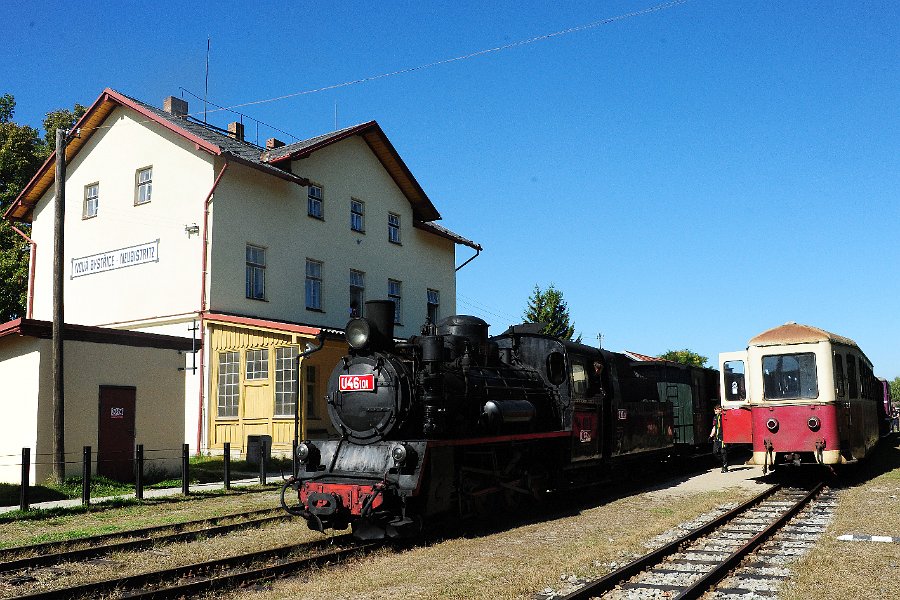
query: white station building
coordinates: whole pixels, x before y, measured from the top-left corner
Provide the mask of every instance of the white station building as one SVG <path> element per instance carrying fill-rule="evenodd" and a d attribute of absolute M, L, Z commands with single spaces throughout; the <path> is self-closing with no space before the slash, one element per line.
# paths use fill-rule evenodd
<path fill-rule="evenodd" d="M 328 433 L 324 393 L 330 369 L 347 350 L 341 333 L 349 317 L 360 312 L 366 299 L 390 299 L 396 301 L 396 336 L 415 335 L 423 323 L 455 313 L 457 245 L 477 255 L 481 246 L 436 224 L 441 216 L 380 127 L 374 120 L 289 145 L 270 138 L 264 148 L 245 141 L 241 122 L 220 130 L 190 117 L 186 101 L 169 96 L 161 110 L 107 88 L 75 126 L 79 133 L 66 145 L 65 322 L 105 329 L 129 330 L 190 339 L 197 352 L 184 351 L 178 367 L 159 370 L 154 377 L 184 381 L 184 406 L 178 415 L 166 410 L 166 420 L 195 451 L 217 453 L 229 441 L 234 452 L 244 452 L 249 436 L 271 435 L 275 452 L 288 452 L 294 431 L 295 399 L 299 391 L 304 436 Z M 27 319 L 51 321 L 56 157 L 52 155 L 5 213 L 7 220 L 31 223 L 32 259 Z M 99 380 L 96 393 L 66 398 L 67 410 L 99 410 Z M 117 386 L 159 365 L 140 362 L 117 366 Z M 302 360 L 298 373 L 296 357 L 320 334 L 325 336 L 325 348 Z M 13 398 L 17 383 L 6 378 L 0 385 L 3 398 Z M 79 378 L 79 370 L 67 362 L 66 387 Z M 81 451 L 67 442 L 67 452 Z M 153 441 L 135 439 L 149 448 Z"/>

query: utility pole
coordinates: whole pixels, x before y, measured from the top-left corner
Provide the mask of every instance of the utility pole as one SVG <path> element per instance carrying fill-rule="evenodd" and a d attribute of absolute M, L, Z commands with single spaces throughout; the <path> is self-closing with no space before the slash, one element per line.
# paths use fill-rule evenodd
<path fill-rule="evenodd" d="M 64 338 L 64 312 L 63 293 L 64 271 L 64 239 L 66 167 L 65 152 L 67 132 L 65 129 L 56 129 L 56 167 L 55 190 L 53 288 L 53 322 L 52 326 L 53 372 L 53 479 L 60 484 L 64 480 L 65 472 L 64 401 L 64 373 L 63 360 Z"/>

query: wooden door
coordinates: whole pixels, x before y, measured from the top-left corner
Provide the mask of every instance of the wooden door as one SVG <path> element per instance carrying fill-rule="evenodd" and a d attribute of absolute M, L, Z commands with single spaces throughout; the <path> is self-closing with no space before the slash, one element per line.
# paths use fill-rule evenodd
<path fill-rule="evenodd" d="M 97 474 L 118 481 L 124 482 L 133 480 L 133 453 L 135 442 L 135 420 L 136 388 L 128 387 L 100 386 L 97 462 Z"/>

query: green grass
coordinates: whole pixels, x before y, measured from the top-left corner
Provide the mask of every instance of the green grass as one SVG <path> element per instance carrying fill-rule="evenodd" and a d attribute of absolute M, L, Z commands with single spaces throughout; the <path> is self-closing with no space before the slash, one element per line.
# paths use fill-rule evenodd
<path fill-rule="evenodd" d="M 143 507 L 193 501 L 224 496 L 239 495 L 263 491 L 270 491 L 278 489 L 278 485 L 269 484 L 265 486 L 258 485 L 244 486 L 236 490 L 215 489 L 193 492 L 188 496 L 180 495 L 148 499 L 140 501 L 132 497 L 116 497 L 88 506 L 59 507 L 46 509 L 35 508 L 25 511 L 16 510 L 0 514 L 0 524 L 21 520 L 46 520 L 48 525 L 52 525 L 55 518 L 70 516 L 76 514 L 91 513 L 113 508 L 125 508 L 139 510 Z"/>
<path fill-rule="evenodd" d="M 80 498 L 82 493 L 82 477 L 69 477 L 60 485 L 47 482 L 29 487 L 29 504 L 48 501 Z M 224 466 L 222 457 L 212 457 L 200 456 L 191 458 L 189 472 L 191 484 L 224 481 Z M 91 479 L 91 498 L 99 497 L 122 496 L 134 493 L 134 484 L 130 482 L 117 482 L 101 476 L 96 476 Z M 182 486 L 181 474 L 152 469 L 146 469 L 144 476 L 145 489 L 177 488 Z M 259 471 L 258 466 L 249 464 L 244 460 L 231 460 L 231 480 L 244 479 L 257 476 Z M 20 500 L 20 485 L 0 483 L 0 506 L 17 506 Z M 289 474 L 291 470 L 291 459 L 273 458 L 267 466 L 267 472 Z"/>

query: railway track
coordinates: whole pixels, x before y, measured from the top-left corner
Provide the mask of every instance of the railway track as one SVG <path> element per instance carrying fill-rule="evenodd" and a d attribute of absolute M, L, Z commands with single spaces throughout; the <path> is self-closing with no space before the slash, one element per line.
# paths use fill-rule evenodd
<path fill-rule="evenodd" d="M 11 573 L 24 570 L 45 567 L 65 562 L 76 562 L 90 559 L 116 552 L 139 550 L 161 544 L 195 541 L 201 538 L 227 534 L 236 531 L 284 521 L 291 518 L 279 509 L 273 508 L 226 515 L 217 517 L 174 524 L 129 530 L 62 541 L 14 547 L 0 550 L 0 574 Z M 220 524 L 228 521 L 235 521 L 225 524 Z"/>
<path fill-rule="evenodd" d="M 789 574 L 784 565 L 792 556 L 804 552 L 824 529 L 835 502 L 831 491 L 822 492 L 825 483 L 818 483 L 810 489 L 785 488 L 780 485 L 773 486 L 754 498 L 686 534 L 569 594 L 556 597 L 560 600 L 585 600 L 598 597 L 616 599 L 674 599 L 687 600 L 707 596 L 711 598 L 758 598 L 771 597 L 778 586 Z M 816 505 L 804 511 L 815 499 Z M 780 539 L 772 541 L 777 533 Z"/>
<path fill-rule="evenodd" d="M 19 600 L 45 600 L 63 597 L 70 599 L 105 597 L 154 599 L 195 597 L 201 594 L 225 588 L 231 589 L 248 584 L 300 573 L 315 567 L 340 563 L 384 545 L 380 543 L 359 544 L 352 542 L 349 535 L 291 545 L 146 573 L 63 588 L 52 589 L 14 597 Z"/>

